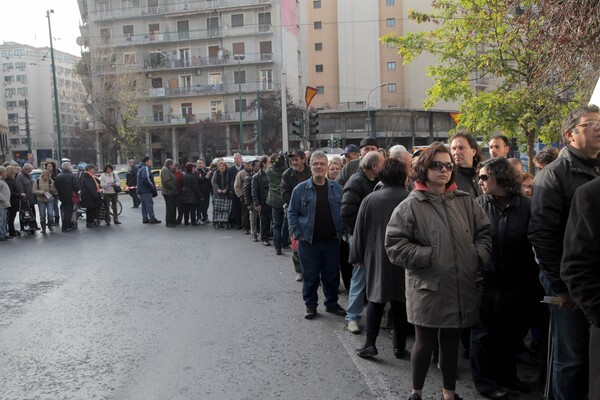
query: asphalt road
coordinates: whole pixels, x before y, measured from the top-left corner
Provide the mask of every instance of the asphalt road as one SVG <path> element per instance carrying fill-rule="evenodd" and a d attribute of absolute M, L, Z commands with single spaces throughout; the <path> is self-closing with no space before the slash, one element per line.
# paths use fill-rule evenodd
<path fill-rule="evenodd" d="M 305 321 L 300 283 L 295 282 L 290 252 L 278 257 L 273 248 L 254 243 L 240 231 L 217 231 L 210 225 L 169 229 L 162 225 L 142 224 L 139 210 L 130 209 L 131 199 L 120 195 L 124 208 L 120 225 L 91 230 L 84 227 L 73 233 L 38 234 L 32 239 L 22 238 L 0 243 L 0 399 L 113 399 L 117 400 L 222 399 L 402 399 L 410 393 L 410 361 L 393 358 L 389 331 L 383 330 L 378 341 L 379 356 L 373 360 L 361 360 L 353 352 L 362 345 L 364 335 L 353 335 L 345 330 L 342 318 L 325 313 L 321 304 L 316 320 Z M 460 360 L 457 392 L 466 399 L 479 399 L 472 385 L 467 360 Z M 425 388 L 425 399 L 440 399 L 441 376 L 432 364 Z M 156 207 L 158 219 L 164 219 L 164 205 L 159 195 Z M 340 304 L 347 305 L 347 296 L 340 295 Z M 525 370 L 525 377 L 533 379 L 532 370 Z M 536 394 L 521 399 L 539 398 Z"/>

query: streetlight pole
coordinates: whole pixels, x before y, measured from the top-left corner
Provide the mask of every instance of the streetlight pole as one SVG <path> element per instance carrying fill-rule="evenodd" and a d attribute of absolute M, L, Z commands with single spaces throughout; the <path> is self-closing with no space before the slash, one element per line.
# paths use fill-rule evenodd
<path fill-rule="evenodd" d="M 236 60 L 238 64 L 238 77 L 237 75 L 238 82 L 239 102 L 240 124 L 239 130 L 240 140 L 239 139 L 240 145 L 240 154 L 243 154 L 243 115 L 242 102 L 241 79 L 241 61 L 245 59 L 245 54 L 234 54 L 233 56 L 234 60 Z"/>
<path fill-rule="evenodd" d="M 46 16 L 48 19 L 48 24 L 50 44 L 51 61 L 53 81 L 54 91 L 54 97 L 55 115 L 57 131 L 57 143 L 58 147 L 57 151 L 57 160 L 60 164 L 62 157 L 62 139 L 61 126 L 59 104 L 58 99 L 58 95 L 56 75 L 56 70 L 54 54 L 53 43 L 53 38 L 51 28 L 51 23 L 50 14 L 55 12 L 52 9 L 47 11 Z"/>
<path fill-rule="evenodd" d="M 367 99 L 367 118 L 368 136 L 371 136 L 372 126 L 370 112 L 370 96 L 372 92 L 382 87 L 387 85 L 387 83 L 382 83 L 369 91 Z"/>

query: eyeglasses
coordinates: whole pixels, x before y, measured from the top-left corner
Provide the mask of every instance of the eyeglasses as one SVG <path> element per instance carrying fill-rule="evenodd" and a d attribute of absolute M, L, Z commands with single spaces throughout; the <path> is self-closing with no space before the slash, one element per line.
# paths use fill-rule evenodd
<path fill-rule="evenodd" d="M 429 170 L 430 169 L 437 171 L 441 171 L 444 167 L 447 171 L 449 171 L 453 170 L 454 166 L 455 165 L 451 162 L 446 163 L 439 161 L 432 161 L 429 166 Z"/>
<path fill-rule="evenodd" d="M 600 120 L 589 120 L 579 124 L 576 124 L 576 126 L 580 126 L 589 127 L 593 130 L 600 130 Z"/>
<path fill-rule="evenodd" d="M 326 167 L 328 164 L 325 162 L 314 162 L 310 164 L 314 167 L 320 166 L 318 167 Z"/>
<path fill-rule="evenodd" d="M 489 177 L 489 176 L 485 174 L 481 174 L 480 176 L 479 174 L 479 180 L 483 181 L 484 182 L 488 181 Z"/>

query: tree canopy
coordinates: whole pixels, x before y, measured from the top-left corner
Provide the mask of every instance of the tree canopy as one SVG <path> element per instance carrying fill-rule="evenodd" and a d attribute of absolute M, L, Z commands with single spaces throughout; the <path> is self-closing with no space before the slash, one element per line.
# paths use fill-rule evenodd
<path fill-rule="evenodd" d="M 596 0 L 509 1 L 503 0 L 432 0 L 432 11 L 424 13 L 411 10 L 408 17 L 418 23 L 428 23 L 432 27 L 428 30 L 408 33 L 403 36 L 390 34 L 381 38 L 382 42 L 395 45 L 405 65 L 423 53 L 430 53 L 437 57 L 438 62 L 427 69 L 434 82 L 427 92 L 428 96 L 424 106 L 429 109 L 440 100 L 460 101 L 460 118 L 457 126 L 483 137 L 498 131 L 527 142 L 531 167 L 533 156 L 533 146 L 536 136 L 545 142 L 556 141 L 560 135 L 562 119 L 573 108 L 588 99 L 599 74 L 600 57 L 597 51 L 599 38 L 600 6 Z M 584 13 L 580 20 L 574 23 L 580 13 Z M 555 27 L 566 22 L 569 27 Z"/>

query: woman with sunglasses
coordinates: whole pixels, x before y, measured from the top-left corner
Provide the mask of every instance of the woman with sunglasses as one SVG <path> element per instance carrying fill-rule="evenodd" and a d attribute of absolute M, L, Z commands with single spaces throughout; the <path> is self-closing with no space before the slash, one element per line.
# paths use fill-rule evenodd
<path fill-rule="evenodd" d="M 461 399 L 455 392 L 458 357 L 458 346 L 462 329 L 473 325 L 478 321 L 481 297 L 480 270 L 489 260 L 491 251 L 490 222 L 483 210 L 470 194 L 458 190 L 454 181 L 456 170 L 450 151 L 441 143 L 435 143 L 423 152 L 415 166 L 414 173 L 415 181 L 413 191 L 393 212 L 387 227 L 385 242 L 386 251 L 391 262 L 405 269 L 407 318 L 415 327 L 415 341 L 411 357 L 412 381 L 413 390 L 409 399 L 418 400 L 422 398 L 422 391 L 435 344 L 439 342 L 439 364 L 443 381 L 442 399 Z"/>
<path fill-rule="evenodd" d="M 482 207 L 490 219 L 492 227 L 492 248 L 491 261 L 483 266 L 483 294 L 479 321 L 471 330 L 471 369 L 476 388 L 485 398 L 498 399 L 508 396 L 508 390 L 527 393 L 531 390 L 521 382 L 517 376 L 515 355 L 522 346 L 522 339 L 529 326 L 528 318 L 533 318 L 536 301 L 535 295 L 540 292 L 541 287 L 537 278 L 539 272 L 530 243 L 527 237 L 530 218 L 531 200 L 522 193 L 521 175 L 505 158 L 494 158 L 484 162 L 479 172 L 478 182 L 484 194 L 478 197 L 477 201 Z"/>

